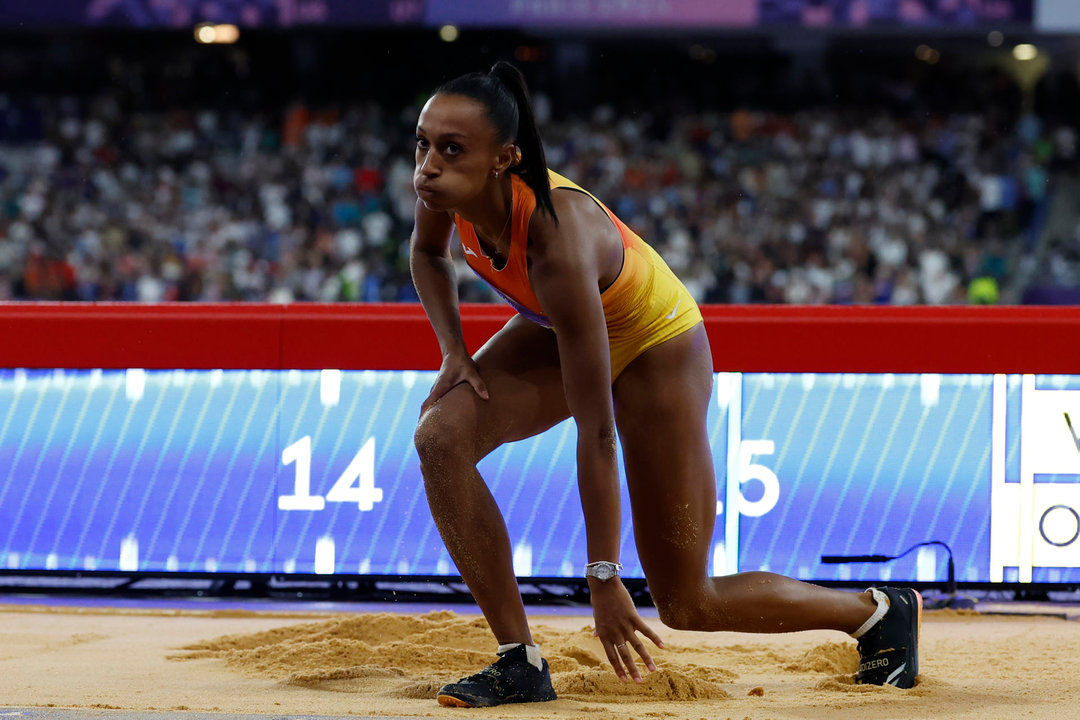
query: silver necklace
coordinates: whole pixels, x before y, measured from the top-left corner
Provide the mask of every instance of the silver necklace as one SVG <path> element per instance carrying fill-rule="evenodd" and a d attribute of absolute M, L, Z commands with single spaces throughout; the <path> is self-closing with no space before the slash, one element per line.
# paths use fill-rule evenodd
<path fill-rule="evenodd" d="M 507 218 L 503 228 L 501 230 L 492 246 L 493 252 L 497 255 L 499 248 L 498 246 L 509 225 L 512 215 L 512 205 L 511 208 L 508 212 Z"/>

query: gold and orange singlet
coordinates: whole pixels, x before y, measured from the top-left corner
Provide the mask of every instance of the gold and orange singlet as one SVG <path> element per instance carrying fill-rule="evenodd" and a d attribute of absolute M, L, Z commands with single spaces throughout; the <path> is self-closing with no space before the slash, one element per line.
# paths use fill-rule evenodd
<path fill-rule="evenodd" d="M 601 295 L 608 331 L 613 382 L 632 360 L 645 351 L 685 331 L 703 320 L 694 299 L 658 254 L 596 198 L 569 180 L 549 170 L 551 190 L 567 189 L 585 194 L 604 210 L 621 236 L 624 250 L 623 265 L 616 279 Z M 511 175 L 513 189 L 510 248 L 506 265 L 497 270 L 481 247 L 472 224 L 455 214 L 455 220 L 465 258 L 470 267 L 521 314 L 534 322 L 548 327 L 552 324 L 543 311 L 529 280 L 526 255 L 529 223 L 536 206 L 535 195 L 520 176 Z"/>

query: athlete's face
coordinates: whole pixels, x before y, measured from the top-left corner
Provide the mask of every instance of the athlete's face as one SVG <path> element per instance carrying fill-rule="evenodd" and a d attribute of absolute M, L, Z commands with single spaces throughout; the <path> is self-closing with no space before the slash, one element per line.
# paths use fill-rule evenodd
<path fill-rule="evenodd" d="M 476 197 L 490 180 L 494 180 L 494 172 L 502 167 L 500 156 L 505 154 L 504 144 L 498 142 L 495 129 L 487 117 L 485 107 L 480 103 L 464 96 L 436 94 L 426 103 L 419 116 L 416 133 L 414 188 L 418 196 L 427 208 L 433 210 L 450 210 Z"/>

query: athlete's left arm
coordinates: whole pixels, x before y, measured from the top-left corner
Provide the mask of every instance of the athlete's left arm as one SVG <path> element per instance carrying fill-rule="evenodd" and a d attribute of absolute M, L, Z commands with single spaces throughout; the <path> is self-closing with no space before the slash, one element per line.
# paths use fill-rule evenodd
<path fill-rule="evenodd" d="M 621 250 L 621 240 L 607 215 L 587 195 L 566 191 L 552 193 L 559 223 L 537 210 L 530 221 L 530 280 L 542 307 L 556 331 L 565 396 L 578 428 L 577 458 L 579 491 L 585 520 L 589 562 L 603 560 L 618 562 L 621 520 L 611 373 L 607 328 L 599 287 L 604 264 Z M 640 683 L 642 677 L 630 652 L 631 646 L 650 670 L 656 669 L 650 655 L 637 633 L 642 633 L 662 648 L 658 635 L 640 618 L 624 585 L 617 578 L 605 581 L 589 577 L 596 632 L 615 671 L 624 681 L 628 674 Z"/>
<path fill-rule="evenodd" d="M 542 308 L 556 332 L 565 396 L 578 430 L 577 456 L 578 480 L 585 519 L 589 561 L 618 561 L 620 534 L 620 508 L 616 454 L 616 437 L 611 383 L 610 356 L 606 324 L 599 288 L 602 254 L 598 234 L 613 227 L 602 210 L 586 196 L 577 192 L 555 191 L 553 197 L 559 224 L 537 208 L 533 214 L 529 230 L 530 281 Z"/>

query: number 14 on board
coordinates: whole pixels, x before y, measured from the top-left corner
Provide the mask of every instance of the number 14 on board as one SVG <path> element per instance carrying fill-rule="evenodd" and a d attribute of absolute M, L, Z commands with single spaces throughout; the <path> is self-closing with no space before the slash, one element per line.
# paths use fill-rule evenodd
<path fill-rule="evenodd" d="M 282 451 L 282 461 L 284 465 L 294 465 L 295 473 L 293 494 L 278 496 L 278 510 L 294 510 L 315 511 L 324 510 L 326 502 L 357 503 L 359 511 L 371 511 L 375 503 L 383 500 L 383 489 L 375 487 L 375 437 L 368 439 L 324 497 L 311 494 L 311 436 L 305 436 Z"/>

